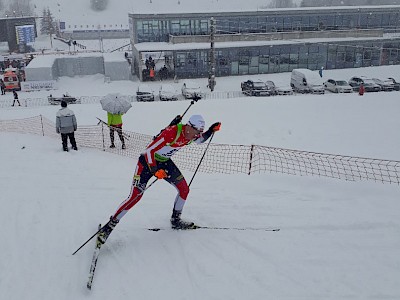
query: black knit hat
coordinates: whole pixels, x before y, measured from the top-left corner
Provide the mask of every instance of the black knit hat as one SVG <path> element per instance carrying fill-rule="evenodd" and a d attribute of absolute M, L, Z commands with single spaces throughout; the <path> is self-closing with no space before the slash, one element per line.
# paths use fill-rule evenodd
<path fill-rule="evenodd" d="M 67 107 L 67 102 L 65 101 L 61 101 L 61 107 Z"/>

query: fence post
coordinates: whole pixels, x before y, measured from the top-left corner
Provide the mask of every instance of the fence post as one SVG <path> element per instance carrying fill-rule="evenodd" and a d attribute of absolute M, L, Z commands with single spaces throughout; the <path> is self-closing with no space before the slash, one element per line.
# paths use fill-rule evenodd
<path fill-rule="evenodd" d="M 42 115 L 40 115 L 41 125 L 42 131 L 42 135 L 45 136 L 44 131 L 43 120 Z"/>
<path fill-rule="evenodd" d="M 248 175 L 251 175 L 252 168 L 252 164 L 253 154 L 254 146 L 252 143 L 250 151 L 250 155 L 249 170 Z"/>

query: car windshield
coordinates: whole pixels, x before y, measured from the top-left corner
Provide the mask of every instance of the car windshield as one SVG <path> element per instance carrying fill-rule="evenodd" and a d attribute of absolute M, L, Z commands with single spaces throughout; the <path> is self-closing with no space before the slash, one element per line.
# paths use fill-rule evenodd
<path fill-rule="evenodd" d="M 346 81 L 336 81 L 337 85 L 341 86 L 345 86 L 348 85 Z"/>
<path fill-rule="evenodd" d="M 274 82 L 270 81 L 266 81 L 266 85 L 270 87 L 275 87 L 275 86 Z"/>
<path fill-rule="evenodd" d="M 371 80 L 364 80 L 364 85 L 375 85 L 375 83 Z"/>
<path fill-rule="evenodd" d="M 267 85 L 263 82 L 254 82 L 253 85 L 254 83 L 254 87 L 264 87 Z"/>

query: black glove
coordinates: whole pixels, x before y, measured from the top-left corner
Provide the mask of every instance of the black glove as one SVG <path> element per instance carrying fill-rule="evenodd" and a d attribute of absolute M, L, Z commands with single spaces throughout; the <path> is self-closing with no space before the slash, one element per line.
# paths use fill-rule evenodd
<path fill-rule="evenodd" d="M 171 124 L 170 122 L 169 126 L 173 126 L 179 124 L 182 120 L 182 116 L 178 115 L 171 121 Z"/>
<path fill-rule="evenodd" d="M 208 131 L 209 130 L 211 132 L 215 132 L 220 130 L 221 122 L 217 122 L 213 124 L 209 127 Z"/>

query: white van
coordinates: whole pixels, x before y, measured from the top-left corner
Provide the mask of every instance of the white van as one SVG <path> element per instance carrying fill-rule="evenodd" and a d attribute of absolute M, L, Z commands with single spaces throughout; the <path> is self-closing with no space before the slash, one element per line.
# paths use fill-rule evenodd
<path fill-rule="evenodd" d="M 293 69 L 291 75 L 291 87 L 295 92 L 304 93 L 324 94 L 325 92 L 322 78 L 319 76 L 318 72 L 307 69 Z"/>

